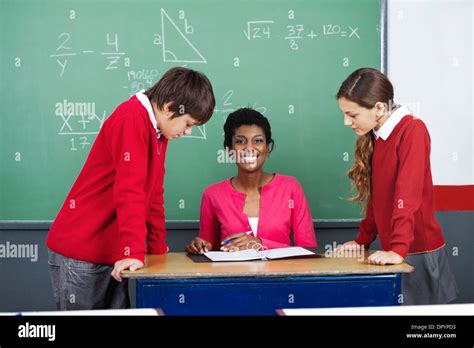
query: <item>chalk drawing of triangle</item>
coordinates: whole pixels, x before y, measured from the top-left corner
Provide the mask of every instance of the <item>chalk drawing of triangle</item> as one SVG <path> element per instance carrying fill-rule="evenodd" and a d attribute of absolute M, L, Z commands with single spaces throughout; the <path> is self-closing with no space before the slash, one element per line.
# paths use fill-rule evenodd
<path fill-rule="evenodd" d="M 163 55 L 163 62 L 184 63 L 207 63 L 207 61 L 201 53 L 196 48 L 187 37 L 170 17 L 162 7 L 161 12 L 162 39 Z M 180 54 L 172 51 L 173 43 L 170 39 L 167 43 L 167 35 L 168 39 L 172 35 L 180 41 L 184 41 L 186 49 L 181 49 Z M 178 57 L 181 53 L 185 57 Z"/>

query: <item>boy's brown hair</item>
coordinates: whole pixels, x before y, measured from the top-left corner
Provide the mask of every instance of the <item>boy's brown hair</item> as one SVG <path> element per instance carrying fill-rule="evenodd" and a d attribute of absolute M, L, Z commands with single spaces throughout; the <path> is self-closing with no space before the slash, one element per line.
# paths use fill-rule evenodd
<path fill-rule="evenodd" d="M 184 114 L 188 114 L 193 118 L 198 121 L 198 124 L 204 124 L 211 118 L 215 105 L 215 99 L 211 83 L 203 73 L 182 67 L 174 67 L 166 72 L 159 81 L 145 92 L 150 101 L 155 102 L 161 109 L 166 102 L 174 102 L 170 107 L 170 111 L 174 112 L 173 117 L 178 117 Z"/>

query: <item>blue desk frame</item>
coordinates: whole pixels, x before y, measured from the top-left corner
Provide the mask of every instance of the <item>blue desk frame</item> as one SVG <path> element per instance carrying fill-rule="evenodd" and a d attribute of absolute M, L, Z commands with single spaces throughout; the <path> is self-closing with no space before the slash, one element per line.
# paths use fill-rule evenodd
<path fill-rule="evenodd" d="M 276 308 L 311 308 L 334 307 L 379 306 L 394 306 L 399 305 L 399 296 L 401 292 L 401 274 L 375 274 L 373 275 L 310 276 L 266 277 L 233 277 L 166 279 L 136 279 L 136 296 L 138 308 L 161 308 L 165 315 L 276 315 Z"/>

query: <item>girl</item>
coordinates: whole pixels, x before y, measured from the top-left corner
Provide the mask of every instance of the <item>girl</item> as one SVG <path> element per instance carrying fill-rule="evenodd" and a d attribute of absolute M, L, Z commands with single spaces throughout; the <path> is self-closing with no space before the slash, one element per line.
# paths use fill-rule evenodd
<path fill-rule="evenodd" d="M 383 250 L 369 255 L 368 262 L 375 265 L 400 264 L 405 260 L 415 267 L 415 272 L 402 275 L 402 304 L 417 304 L 448 303 L 456 298 L 457 289 L 455 280 L 448 263 L 444 239 L 439 225 L 435 218 L 435 210 L 433 196 L 433 186 L 430 165 L 430 138 L 425 124 L 419 119 L 411 115 L 408 108 L 394 104 L 394 96 L 392 84 L 384 74 L 372 68 L 363 68 L 355 71 L 343 82 L 337 95 L 339 106 L 344 116 L 344 124 L 351 127 L 358 136 L 355 152 L 355 162 L 348 174 L 358 192 L 352 199 L 362 203 L 366 212 L 366 218 L 360 224 L 359 233 L 355 240 L 345 243 L 339 251 L 356 248 L 362 245 L 368 249 L 378 233 Z"/>
<path fill-rule="evenodd" d="M 263 172 L 263 166 L 268 155 L 273 147 L 273 142 L 270 125 L 266 117 L 253 109 L 242 108 L 229 115 L 224 126 L 225 137 L 224 146 L 236 156 L 237 176 L 210 186 L 204 190 L 201 204 L 200 225 L 200 234 L 186 248 L 187 253 L 202 253 L 209 250 L 221 250 L 226 251 L 248 249 L 262 246 L 269 249 L 289 246 L 292 230 L 296 246 L 316 246 L 316 240 L 310 211 L 302 188 L 294 177 Z"/>

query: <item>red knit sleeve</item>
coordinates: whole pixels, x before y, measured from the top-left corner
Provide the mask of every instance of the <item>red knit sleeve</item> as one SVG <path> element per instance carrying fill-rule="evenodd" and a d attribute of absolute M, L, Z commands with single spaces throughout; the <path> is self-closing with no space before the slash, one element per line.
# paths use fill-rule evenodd
<path fill-rule="evenodd" d="M 377 234 L 376 226 L 374 218 L 373 210 L 372 199 L 370 199 L 367 206 L 365 218 L 362 220 L 359 226 L 359 231 L 358 235 L 355 240 L 356 244 L 363 245 L 367 250 L 375 239 Z"/>
<path fill-rule="evenodd" d="M 148 228 L 147 241 L 147 248 L 149 254 L 162 254 L 167 252 L 168 248 L 166 244 L 166 238 L 167 232 L 165 228 L 165 221 L 164 198 L 164 190 L 163 186 L 159 184 L 159 187 L 155 191 L 153 197 L 149 215 L 147 223 Z"/>
<path fill-rule="evenodd" d="M 147 127 L 143 118 L 132 108 L 125 107 L 119 112 L 124 113 L 117 118 L 107 131 L 107 141 L 109 145 L 115 170 L 115 176 L 113 192 L 117 215 L 118 225 L 124 258 L 134 258 L 144 262 L 145 242 L 147 231 L 145 213 L 145 204 L 146 200 L 145 187 L 147 173 L 148 147 Z"/>
<path fill-rule="evenodd" d="M 212 246 L 212 250 L 220 250 L 220 229 L 218 220 L 213 207 L 212 200 L 208 191 L 209 190 L 205 190 L 203 194 L 201 202 L 200 215 L 200 228 L 199 237 L 209 242 Z"/>
<path fill-rule="evenodd" d="M 415 120 L 406 130 L 402 137 L 398 151 L 399 166 L 396 183 L 391 224 L 390 249 L 405 258 L 408 253 L 409 248 L 414 238 L 415 212 L 421 207 L 426 168 L 429 162 L 427 159 L 430 153 L 430 141 L 428 132 L 424 124 L 421 120 Z"/>
<path fill-rule="evenodd" d="M 294 235 L 295 246 L 317 246 L 316 236 L 313 223 L 311 212 L 303 190 L 299 183 L 295 178 L 294 183 L 293 192 L 294 206 L 291 217 L 291 225 Z"/>

